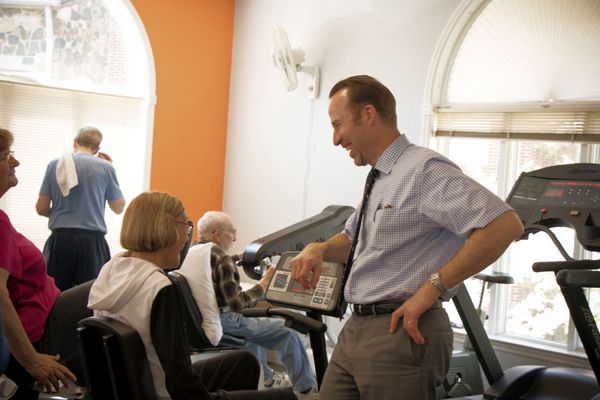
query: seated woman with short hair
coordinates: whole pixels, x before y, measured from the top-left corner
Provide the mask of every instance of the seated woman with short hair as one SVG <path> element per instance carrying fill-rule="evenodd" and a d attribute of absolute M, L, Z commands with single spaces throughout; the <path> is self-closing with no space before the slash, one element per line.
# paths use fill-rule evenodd
<path fill-rule="evenodd" d="M 39 388 L 48 391 L 57 391 L 61 385 L 70 386 L 77 377 L 82 378 L 81 369 L 76 333 L 76 325 L 79 320 L 92 314 L 86 307 L 90 282 L 83 284 L 61 293 L 55 284 L 53 278 L 49 277 L 43 255 L 33 243 L 15 229 L 6 213 L 0 209 L 0 306 L 2 313 L 4 332 L 10 353 L 10 358 L 4 374 L 18 385 L 18 390 L 13 399 L 37 399 L 39 393 L 34 388 L 34 381 L 39 384 Z M 0 128 L 0 198 L 18 184 L 16 169 L 20 164 L 11 149 L 14 139 L 13 133 L 6 129 Z"/>
<path fill-rule="evenodd" d="M 295 399 L 291 390 L 271 391 L 254 391 L 258 384 L 260 372 L 259 364 L 251 354 L 243 351 L 228 352 L 216 357 L 191 364 L 188 345 L 180 312 L 184 309 L 177 290 L 164 271 L 178 267 L 180 262 L 180 252 L 187 240 L 188 223 L 184 206 L 180 200 L 168 193 L 153 192 L 141 194 L 134 199 L 125 212 L 121 233 L 121 244 L 127 251 L 116 255 L 103 267 L 90 292 L 89 305 L 95 314 L 108 316 L 128 324 L 138 332 L 144 344 L 155 388 L 159 399 Z"/>

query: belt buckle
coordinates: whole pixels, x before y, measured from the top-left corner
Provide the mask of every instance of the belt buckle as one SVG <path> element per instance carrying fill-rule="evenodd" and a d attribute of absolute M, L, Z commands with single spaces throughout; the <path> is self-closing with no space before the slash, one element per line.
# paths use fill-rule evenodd
<path fill-rule="evenodd" d="M 376 310 L 376 304 L 355 304 L 354 306 L 354 310 L 359 316 L 363 316 L 378 315 L 377 311 Z"/>
<path fill-rule="evenodd" d="M 366 315 L 366 309 L 363 304 L 355 304 L 354 307 L 357 314 L 357 315 L 362 316 Z"/>

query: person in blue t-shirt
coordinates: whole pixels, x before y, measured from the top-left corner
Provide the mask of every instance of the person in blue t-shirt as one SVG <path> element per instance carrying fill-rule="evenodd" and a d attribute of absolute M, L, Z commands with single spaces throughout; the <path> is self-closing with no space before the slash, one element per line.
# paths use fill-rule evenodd
<path fill-rule="evenodd" d="M 97 128 L 88 126 L 80 129 L 74 141 L 74 152 L 65 154 L 49 163 L 40 190 L 36 208 L 38 214 L 49 218 L 49 228 L 52 232 L 44 247 L 44 253 L 49 275 L 55 278 L 56 284 L 62 291 L 84 282 L 96 278 L 100 269 L 110 258 L 110 251 L 104 236 L 107 231 L 104 215 L 106 202 L 116 214 L 122 213 L 125 205 L 125 201 L 118 182 L 115 169 L 112 165 L 112 159 L 104 153 L 99 152 L 102 134 Z"/>

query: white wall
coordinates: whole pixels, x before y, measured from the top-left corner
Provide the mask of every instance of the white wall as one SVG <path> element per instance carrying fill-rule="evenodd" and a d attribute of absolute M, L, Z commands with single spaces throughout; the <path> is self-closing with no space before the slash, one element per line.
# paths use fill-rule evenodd
<path fill-rule="evenodd" d="M 355 167 L 345 150 L 334 146 L 327 111 L 329 89 L 339 80 L 355 74 L 368 74 L 378 78 L 396 95 L 399 129 L 414 142 L 422 145 L 422 106 L 424 99 L 426 77 L 435 46 L 446 23 L 459 4 L 458 0 L 237 0 L 236 7 L 223 210 L 233 216 L 238 229 L 238 240 L 233 250 L 239 251 L 250 241 L 318 213 L 329 204 L 356 205 L 360 198 L 367 169 Z M 306 51 L 306 65 L 318 64 L 321 68 L 321 90 L 318 100 L 308 100 L 306 93 L 307 76 L 300 73 L 298 90 L 287 93 L 271 61 L 270 27 L 280 25 L 286 28 L 292 47 L 301 47 Z"/>

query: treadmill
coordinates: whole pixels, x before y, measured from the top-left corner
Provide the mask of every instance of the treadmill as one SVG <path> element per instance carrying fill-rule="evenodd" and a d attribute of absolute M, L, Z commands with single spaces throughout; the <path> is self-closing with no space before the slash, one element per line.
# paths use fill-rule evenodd
<path fill-rule="evenodd" d="M 464 285 L 460 285 L 458 293 L 453 299 L 483 371 L 490 385 L 483 395 L 483 399 L 526 399 L 579 400 L 600 399 L 600 335 L 583 290 L 585 286 L 600 287 L 600 272 L 592 270 L 600 267 L 600 260 L 572 260 L 550 229 L 554 227 L 566 227 L 574 229 L 578 241 L 587 250 L 600 252 L 600 164 L 569 164 L 549 167 L 521 174 L 507 199 L 507 203 L 514 208 L 524 225 L 525 231 L 521 239 L 525 240 L 532 234 L 542 232 L 547 233 L 566 260 L 534 263 L 533 268 L 537 272 L 554 271 L 589 359 L 593 372 L 570 368 L 548 368 L 544 366 L 519 366 L 503 371 Z M 475 399 L 481 397 L 471 396 L 464 399 Z"/>

